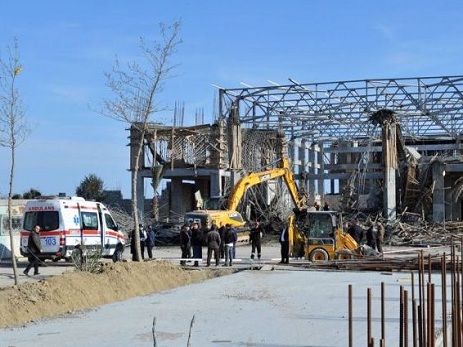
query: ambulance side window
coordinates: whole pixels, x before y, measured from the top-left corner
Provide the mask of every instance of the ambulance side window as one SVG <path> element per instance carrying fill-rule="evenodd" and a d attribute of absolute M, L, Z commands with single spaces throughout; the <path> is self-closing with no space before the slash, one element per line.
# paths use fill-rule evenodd
<path fill-rule="evenodd" d="M 112 215 L 106 214 L 104 214 L 106 225 L 108 229 L 114 230 L 118 230 L 118 226 L 117 225 L 111 216 Z"/>
<path fill-rule="evenodd" d="M 82 225 L 83 229 L 88 230 L 98 230 L 98 217 L 96 213 L 90 212 L 81 212 L 82 221 Z"/>

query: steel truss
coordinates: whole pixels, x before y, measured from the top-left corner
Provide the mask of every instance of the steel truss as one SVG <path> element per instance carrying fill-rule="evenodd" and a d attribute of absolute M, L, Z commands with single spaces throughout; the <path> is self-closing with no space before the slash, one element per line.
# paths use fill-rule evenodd
<path fill-rule="evenodd" d="M 219 88 L 219 114 L 223 119 L 239 117 L 239 121 L 243 127 L 279 130 L 284 131 L 289 139 L 301 139 L 329 143 L 343 139 L 364 138 L 372 140 L 380 139 L 381 135 L 380 127 L 372 123 L 370 116 L 379 110 L 386 109 L 393 111 L 400 123 L 404 137 L 418 139 L 439 136 L 456 139 L 463 134 L 463 76 L 441 76 L 439 77 L 425 77 L 390 79 L 375 79 L 314 83 L 299 83 L 289 78 L 290 84 L 280 85 L 274 83 L 270 86 L 229 89 Z"/>

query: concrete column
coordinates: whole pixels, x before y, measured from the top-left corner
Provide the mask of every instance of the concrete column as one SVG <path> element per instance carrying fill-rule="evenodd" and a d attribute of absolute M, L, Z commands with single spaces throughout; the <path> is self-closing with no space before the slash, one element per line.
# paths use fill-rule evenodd
<path fill-rule="evenodd" d="M 230 176 L 232 187 L 239 181 L 240 177 L 239 172 L 242 168 L 242 141 L 240 121 L 239 114 L 239 103 L 234 103 L 231 108 L 230 114 L 228 120 L 227 127 L 228 125 L 228 140 L 229 162 L 229 169 L 232 171 Z"/>
<path fill-rule="evenodd" d="M 310 199 L 309 200 L 309 205 L 313 205 L 315 198 L 315 177 L 316 155 L 316 150 L 315 145 L 314 145 L 309 148 L 309 154 L 308 152 L 309 159 L 309 163 L 308 170 L 310 178 L 308 180 L 308 191 Z"/>
<path fill-rule="evenodd" d="M 170 184 L 171 192 L 170 200 L 171 202 L 171 209 L 173 214 L 176 215 L 183 216 L 183 214 L 187 211 L 184 211 L 184 207 L 185 203 L 184 202 L 185 198 L 183 192 L 183 188 L 182 179 L 180 178 L 173 178 L 171 181 L 171 186 Z"/>
<path fill-rule="evenodd" d="M 309 144 L 307 140 L 303 140 L 299 149 L 299 153 L 300 163 L 298 175 L 299 179 L 298 185 L 300 193 L 305 193 L 307 190 L 307 185 L 306 172 L 308 165 L 308 160 L 307 149 Z"/>
<path fill-rule="evenodd" d="M 317 182 L 318 188 L 318 193 L 320 196 L 320 205 L 322 206 L 324 202 L 324 191 L 325 193 L 324 184 L 324 178 L 323 180 L 324 172 L 324 159 L 323 144 L 321 141 L 319 145 L 320 150 L 317 154 L 318 170 L 318 178 Z"/>
<path fill-rule="evenodd" d="M 210 195 L 213 196 L 221 196 L 223 195 L 222 191 L 221 182 L 221 178 L 220 176 L 221 170 L 216 170 L 218 171 L 211 171 L 210 174 Z"/>
<path fill-rule="evenodd" d="M 384 208 L 383 213 L 388 220 L 388 224 L 393 223 L 396 219 L 396 173 L 398 168 L 397 155 L 397 127 L 398 125 L 392 111 L 388 110 L 378 111 L 379 117 L 381 117 L 382 123 L 382 141 L 384 173 Z"/>
<path fill-rule="evenodd" d="M 334 195 L 335 194 L 336 186 L 336 182 L 334 179 L 330 179 L 329 182 L 330 190 L 330 194 Z M 330 165 L 333 165 L 337 163 L 337 159 L 336 154 L 337 153 L 331 152 L 329 162 Z"/>
<path fill-rule="evenodd" d="M 396 195 L 395 191 L 396 185 L 396 168 L 385 168 L 384 175 L 384 212 L 388 221 L 393 222 L 396 218 Z"/>
<path fill-rule="evenodd" d="M 432 167 L 432 175 L 434 184 L 433 197 L 433 221 L 438 222 L 443 222 L 445 219 L 445 164 L 434 164 Z"/>

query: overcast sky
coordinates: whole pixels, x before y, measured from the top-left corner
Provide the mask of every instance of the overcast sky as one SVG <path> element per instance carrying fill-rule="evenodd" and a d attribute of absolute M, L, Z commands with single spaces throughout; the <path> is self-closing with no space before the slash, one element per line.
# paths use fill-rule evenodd
<path fill-rule="evenodd" d="M 63 192 L 71 196 L 86 175 L 95 174 L 103 179 L 106 189 L 121 189 L 125 198 L 130 198 L 129 156 L 126 124 L 106 118 L 91 110 L 100 108 L 102 100 L 110 95 L 105 83 L 104 72 L 110 72 L 116 56 L 124 60 L 139 59 L 139 38 L 157 39 L 160 23 L 169 24 L 181 19 L 181 44 L 172 62 L 178 65 L 173 78 L 169 79 L 158 100 L 171 110 L 156 115 L 156 121 L 172 124 L 175 103 L 185 103 L 185 125 L 194 125 L 197 111 L 203 109 L 206 123 L 213 121 L 216 85 L 228 88 L 241 88 L 243 83 L 253 86 L 268 86 L 270 81 L 287 84 L 290 77 L 301 83 L 327 82 L 356 79 L 422 77 L 452 75 L 462 75 L 463 42 L 463 1 L 378 1 L 236 0 L 232 1 L 204 0 L 179 1 L 169 0 L 74 0 L 3 1 L 0 13 L 0 54 L 5 60 L 8 47 L 18 38 L 23 69 L 17 84 L 26 107 L 26 114 L 33 131 L 25 143 L 18 147 L 14 191 L 21 194 L 34 187 L 46 195 Z M 8 194 L 9 151 L 0 148 L 0 197 Z"/>

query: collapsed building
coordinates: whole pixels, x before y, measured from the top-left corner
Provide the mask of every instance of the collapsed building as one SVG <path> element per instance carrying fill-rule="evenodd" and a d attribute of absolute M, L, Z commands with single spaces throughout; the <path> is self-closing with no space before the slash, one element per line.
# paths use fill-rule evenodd
<path fill-rule="evenodd" d="M 438 222 L 457 221 L 462 219 L 463 165 L 462 149 L 463 105 L 463 76 L 442 76 L 394 79 L 378 79 L 316 83 L 299 83 L 291 79 L 284 85 L 273 83 L 269 86 L 232 89 L 219 88 L 217 115 L 213 123 L 186 127 L 150 123 L 145 132 L 142 158 L 138 178 L 138 200 L 143 202 L 146 180 L 156 189 L 163 178 L 169 181 L 161 196 L 153 198 L 153 214 L 156 219 L 180 220 L 184 213 L 198 207 L 199 195 L 206 199 L 217 196 L 225 196 L 242 175 L 275 166 L 283 152 L 290 159 L 301 194 L 305 195 L 309 204 L 322 204 L 327 201 L 332 208 L 348 212 L 376 212 L 390 224 L 401 218 L 416 218 Z M 251 191 L 251 204 L 271 210 L 276 206 L 277 188 L 266 186 Z M 141 135 L 137 124 L 130 128 L 131 170 L 135 174 L 134 167 L 136 148 Z"/>

